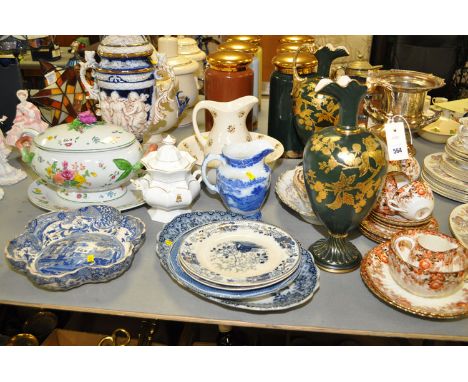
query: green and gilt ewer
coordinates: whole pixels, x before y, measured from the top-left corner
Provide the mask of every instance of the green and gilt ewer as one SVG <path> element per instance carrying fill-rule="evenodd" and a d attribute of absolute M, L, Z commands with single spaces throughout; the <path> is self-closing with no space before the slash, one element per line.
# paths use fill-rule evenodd
<path fill-rule="evenodd" d="M 334 97 L 323 94 L 316 94 L 315 87 L 321 79 L 329 77 L 331 64 L 335 59 L 349 55 L 348 49 L 341 46 L 335 47 L 329 43 L 315 50 L 315 45 L 309 44 L 303 44 L 297 52 L 296 57 L 302 51 L 307 49 L 314 54 L 318 62 L 317 71 L 315 75 L 307 78 L 301 77 L 297 72 L 295 63 L 293 67 L 294 71 L 293 100 L 293 107 L 294 123 L 298 134 L 304 145 L 305 145 L 314 132 L 319 130 L 324 127 L 333 126 L 338 123 L 339 105 L 337 101 Z"/>
<path fill-rule="evenodd" d="M 334 97 L 340 104 L 338 125 L 324 128 L 314 134 L 307 143 L 304 152 L 303 166 L 306 189 L 314 212 L 327 228 L 330 236 L 313 243 L 309 249 L 313 255 L 318 266 L 330 272 L 348 272 L 358 267 L 362 258 L 357 248 L 347 240 L 348 232 L 356 228 L 371 210 L 381 190 L 387 169 L 386 150 L 384 143 L 372 133 L 357 125 L 357 113 L 359 104 L 368 89 L 346 76 L 342 76 L 335 82 L 329 79 L 322 79 L 315 88 L 316 93 Z"/>

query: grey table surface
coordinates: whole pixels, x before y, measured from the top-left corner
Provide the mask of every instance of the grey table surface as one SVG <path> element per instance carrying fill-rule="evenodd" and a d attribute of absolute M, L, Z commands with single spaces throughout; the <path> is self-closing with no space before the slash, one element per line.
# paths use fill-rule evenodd
<path fill-rule="evenodd" d="M 367 289 L 360 277 L 359 270 L 345 274 L 336 274 L 321 272 L 319 289 L 311 301 L 302 306 L 286 311 L 270 313 L 258 313 L 230 309 L 205 300 L 177 285 L 162 268 L 155 253 L 156 236 L 164 224 L 150 221 L 146 205 L 125 213 L 140 217 L 147 224 L 147 238 L 144 245 L 137 254 L 130 269 L 118 278 L 106 283 L 85 285 L 66 292 L 52 292 L 37 288 L 24 276 L 13 271 L 2 256 L 0 260 L 0 303 L 46 308 L 181 321 L 283 329 L 338 333 L 363 334 L 414 338 L 443 339 L 468 341 L 468 319 L 440 321 L 416 317 L 398 310 L 382 302 Z M 263 220 L 281 227 L 292 234 L 306 247 L 322 236 L 325 230 L 305 222 L 280 202 L 274 191 L 274 186 L 279 175 L 297 165 L 298 160 L 280 160 L 273 173 L 271 190 L 263 210 Z M 44 212 L 29 202 L 26 191 L 31 181 L 31 176 L 14 186 L 4 186 L 5 196 L 0 203 L 0 245 L 3 249 L 8 240 L 20 234 L 29 220 Z M 435 214 L 442 232 L 450 234 L 448 220 L 449 212 L 459 204 L 436 194 Z M 220 199 L 203 189 L 194 206 L 194 210 L 225 210 Z M 430 143 L 419 138 L 414 139 L 420 164 L 426 154 L 443 150 L 443 145 Z M 376 245 L 356 231 L 351 234 L 351 239 L 363 255 Z M 264 133 L 267 129 L 268 99 L 263 99 L 258 131 Z M 173 133 L 178 139 L 192 134 L 192 127 L 177 128 Z M 11 163 L 18 167 L 23 166 L 17 158 Z"/>

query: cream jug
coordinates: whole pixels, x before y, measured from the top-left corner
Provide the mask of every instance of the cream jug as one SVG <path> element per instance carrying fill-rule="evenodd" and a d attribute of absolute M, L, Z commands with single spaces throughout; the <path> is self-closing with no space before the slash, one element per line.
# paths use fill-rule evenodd
<path fill-rule="evenodd" d="M 210 153 L 215 154 L 221 154 L 224 145 L 229 145 L 235 143 L 250 142 L 252 139 L 246 125 L 246 120 L 247 116 L 254 105 L 258 104 L 258 98 L 251 96 L 245 96 L 229 102 L 220 102 L 204 100 L 199 102 L 195 107 L 192 117 L 192 122 L 195 134 L 199 143 L 203 146 L 203 150 L 206 155 Z M 200 133 L 197 122 L 197 112 L 202 109 L 207 109 L 211 114 L 214 121 L 213 126 L 207 138 L 204 138 Z"/>

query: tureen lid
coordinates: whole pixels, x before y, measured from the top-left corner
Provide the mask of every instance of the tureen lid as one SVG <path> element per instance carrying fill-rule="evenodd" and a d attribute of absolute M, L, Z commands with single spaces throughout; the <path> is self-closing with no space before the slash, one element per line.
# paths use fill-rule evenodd
<path fill-rule="evenodd" d="M 103 38 L 97 50 L 98 55 L 102 57 L 121 57 L 144 56 L 150 56 L 153 52 L 154 48 L 144 36 L 140 35 L 108 35 Z"/>
<path fill-rule="evenodd" d="M 35 145 L 45 150 L 60 151 L 106 151 L 127 146 L 133 143 L 136 139 L 134 135 L 119 126 L 102 122 L 97 122 L 93 114 L 89 112 L 80 113 L 79 117 L 70 123 L 58 125 L 47 129 L 33 139 Z"/>
<path fill-rule="evenodd" d="M 190 170 L 196 161 L 188 152 L 179 150 L 175 145 L 176 139 L 169 135 L 168 135 L 162 141 L 163 145 L 156 151 L 151 152 L 141 159 L 142 162 L 148 170 L 155 170 L 163 172 L 172 172 Z"/>

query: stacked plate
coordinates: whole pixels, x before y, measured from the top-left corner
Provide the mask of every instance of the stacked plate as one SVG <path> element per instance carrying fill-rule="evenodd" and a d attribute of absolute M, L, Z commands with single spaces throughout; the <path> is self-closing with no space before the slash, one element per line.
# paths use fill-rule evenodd
<path fill-rule="evenodd" d="M 180 285 L 204 298 L 226 306 L 248 310 L 270 311 L 287 309 L 304 303 L 310 299 L 318 288 L 318 271 L 309 252 L 303 249 L 298 242 L 287 233 L 278 227 L 258 221 L 246 220 L 240 215 L 228 212 L 214 211 L 188 213 L 179 216 L 165 226 L 159 235 L 157 251 L 162 265 L 172 278 Z"/>
<path fill-rule="evenodd" d="M 422 173 L 422 177 L 431 187 L 434 192 L 451 199 L 461 202 L 468 202 L 468 152 L 463 151 L 463 146 L 457 144 L 457 137 L 455 136 L 448 139 L 445 149 L 445 153 L 441 152 L 428 155 L 424 160 L 424 164 Z"/>
<path fill-rule="evenodd" d="M 360 226 L 360 230 L 365 236 L 374 241 L 380 243 L 390 240 L 392 236 L 401 231 L 414 228 L 434 230 L 438 231 L 438 223 L 434 217 L 432 216 L 420 221 L 410 221 L 398 215 L 386 215 L 373 210 L 361 223 Z"/>

